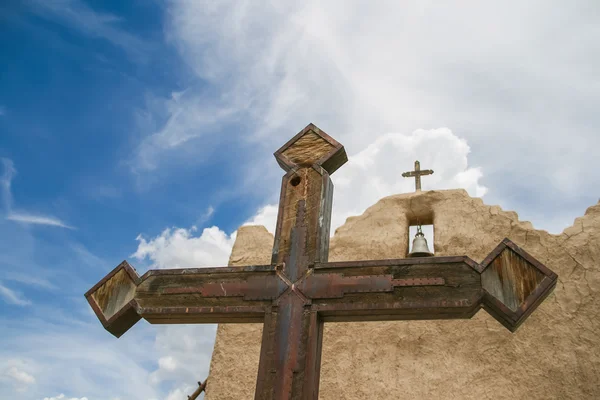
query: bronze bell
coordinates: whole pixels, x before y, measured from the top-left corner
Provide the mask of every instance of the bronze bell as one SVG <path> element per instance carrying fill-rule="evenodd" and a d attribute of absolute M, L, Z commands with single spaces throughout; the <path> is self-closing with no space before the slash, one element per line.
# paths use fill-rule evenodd
<path fill-rule="evenodd" d="M 434 255 L 429 251 L 426 239 L 423 233 L 420 224 L 417 227 L 417 233 L 413 242 L 412 250 L 409 255 L 409 257 L 427 257 Z"/>

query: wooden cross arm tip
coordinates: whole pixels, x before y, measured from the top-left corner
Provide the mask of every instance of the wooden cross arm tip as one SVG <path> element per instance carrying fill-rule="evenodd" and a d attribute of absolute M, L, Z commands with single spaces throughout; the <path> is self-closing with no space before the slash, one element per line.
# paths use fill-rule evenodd
<path fill-rule="evenodd" d="M 274 154 L 280 166 L 286 171 L 288 171 L 299 167 L 316 165 L 322 168 L 330 174 L 334 172 L 340 167 L 347 162 L 347 156 L 344 147 L 338 142 L 313 124 L 311 123 L 297 134 L 278 150 Z"/>
<path fill-rule="evenodd" d="M 125 260 L 85 294 L 87 300 L 106 330 L 118 338 L 142 318 L 151 323 L 167 324 L 178 323 L 205 323 L 228 322 L 238 323 L 263 321 L 265 307 L 278 297 L 288 288 L 287 284 L 278 277 L 275 266 L 267 265 L 230 267 L 149 270 L 141 278 L 137 273 Z"/>
<path fill-rule="evenodd" d="M 140 278 L 135 269 L 128 264 L 125 260 L 114 269 L 88 291 L 85 295 L 88 302 L 105 329 L 118 338 L 141 319 L 139 306 L 134 297 L 136 288 L 140 281 Z"/>

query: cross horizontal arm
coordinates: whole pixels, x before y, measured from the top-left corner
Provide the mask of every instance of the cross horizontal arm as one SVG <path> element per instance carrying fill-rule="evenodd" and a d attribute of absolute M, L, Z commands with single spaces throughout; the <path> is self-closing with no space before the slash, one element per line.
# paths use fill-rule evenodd
<path fill-rule="evenodd" d="M 418 176 L 429 175 L 434 173 L 434 171 L 430 169 L 426 170 L 423 170 L 407 172 L 402 173 L 402 176 L 405 177 L 413 177 Z"/>
<path fill-rule="evenodd" d="M 127 262 L 123 262 L 96 285 L 86 293 L 86 298 L 107 330 L 118 338 L 142 317 L 151 323 L 206 323 L 229 322 L 261 322 L 264 317 L 264 308 L 269 305 L 289 287 L 279 276 L 276 267 L 269 265 L 237 267 L 150 270 L 141 277 L 137 273 Z"/>
<path fill-rule="evenodd" d="M 324 322 L 341 321 L 459 318 L 470 318 L 482 307 L 507 328 L 514 332 L 552 291 L 557 283 L 557 275 L 508 239 L 504 239 L 480 264 L 465 256 L 445 257 L 432 257 L 344 262 L 315 263 L 313 270 L 298 286 L 312 301 L 311 311 L 318 313 Z"/>
<path fill-rule="evenodd" d="M 317 312 L 325 322 L 338 322 L 376 320 L 427 319 L 450 318 L 470 318 L 479 309 L 483 295 L 478 265 L 467 257 L 432 257 L 425 259 L 372 260 L 359 262 L 320 263 L 315 265 L 313 273 L 308 275 L 297 287 L 312 300 L 311 310 Z"/>

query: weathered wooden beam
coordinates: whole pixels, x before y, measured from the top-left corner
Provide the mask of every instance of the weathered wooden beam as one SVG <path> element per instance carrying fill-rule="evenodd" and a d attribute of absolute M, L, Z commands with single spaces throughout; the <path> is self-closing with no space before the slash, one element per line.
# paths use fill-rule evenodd
<path fill-rule="evenodd" d="M 188 395 L 188 400 L 196 400 L 199 395 L 205 390 L 207 382 L 207 380 L 203 381 L 205 382 L 198 382 L 198 386 L 200 386 L 190 395 Z"/>
<path fill-rule="evenodd" d="M 483 307 L 508 329 L 514 332 L 554 289 L 558 279 L 557 275 L 542 264 L 506 237 L 486 258 L 482 263 L 482 286 L 485 294 Z"/>
<path fill-rule="evenodd" d="M 256 322 L 262 320 L 266 308 L 288 288 L 287 284 L 278 277 L 275 266 L 258 266 L 156 270 L 149 271 L 140 278 L 137 272 L 125 260 L 85 294 L 86 298 L 105 328 L 118 338 L 142 317 L 151 323 L 194 323 L 237 322 Z"/>

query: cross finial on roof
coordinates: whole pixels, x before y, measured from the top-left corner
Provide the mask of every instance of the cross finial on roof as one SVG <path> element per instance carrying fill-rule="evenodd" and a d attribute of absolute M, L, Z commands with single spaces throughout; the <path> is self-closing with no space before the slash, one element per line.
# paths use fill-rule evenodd
<path fill-rule="evenodd" d="M 403 177 L 414 177 L 415 179 L 416 191 L 421 191 L 421 176 L 433 174 L 435 172 L 434 171 L 430 169 L 426 170 L 420 170 L 420 162 L 417 160 L 414 165 L 415 165 L 415 170 L 413 171 L 401 173 Z"/>

